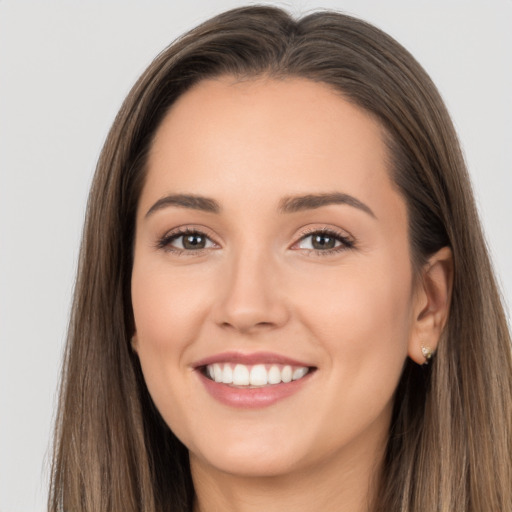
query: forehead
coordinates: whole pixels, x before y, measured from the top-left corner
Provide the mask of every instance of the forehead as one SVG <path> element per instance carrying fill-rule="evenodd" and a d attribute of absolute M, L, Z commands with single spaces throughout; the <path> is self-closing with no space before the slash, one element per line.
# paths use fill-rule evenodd
<path fill-rule="evenodd" d="M 277 201 L 279 195 L 339 191 L 361 196 L 363 200 L 375 202 L 376 209 L 384 206 L 380 192 L 393 188 L 389 178 L 387 148 L 382 127 L 372 116 L 350 102 L 328 85 L 304 79 L 290 78 L 279 80 L 264 78 L 239 81 L 230 76 L 202 81 L 180 97 L 167 114 L 155 135 L 148 161 L 148 174 L 142 200 L 149 195 L 154 199 L 171 192 L 196 193 L 231 201 L 242 196 L 246 199 L 260 195 L 257 200 Z"/>

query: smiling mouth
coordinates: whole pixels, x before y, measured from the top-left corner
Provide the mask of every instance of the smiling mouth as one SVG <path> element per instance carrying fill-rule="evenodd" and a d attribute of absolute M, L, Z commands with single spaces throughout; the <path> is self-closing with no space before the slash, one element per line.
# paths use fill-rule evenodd
<path fill-rule="evenodd" d="M 232 387 L 243 388 L 257 388 L 267 386 L 273 386 L 294 381 L 298 381 L 316 369 L 314 367 L 273 364 L 259 364 L 251 365 L 227 363 L 220 363 L 204 365 L 200 369 L 201 373 L 210 380 L 219 383 L 225 384 Z"/>

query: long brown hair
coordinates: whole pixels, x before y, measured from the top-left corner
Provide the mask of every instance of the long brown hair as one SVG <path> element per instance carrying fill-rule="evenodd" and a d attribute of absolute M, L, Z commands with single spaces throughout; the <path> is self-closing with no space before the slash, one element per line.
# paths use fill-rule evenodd
<path fill-rule="evenodd" d="M 241 79 L 264 75 L 276 78 L 294 76 L 329 84 L 380 121 L 387 135 L 394 182 L 406 201 L 409 218 L 409 236 L 413 263 L 418 269 L 428 256 L 446 245 L 453 249 L 454 281 L 450 316 L 434 359 L 426 369 L 407 360 L 396 395 L 386 458 L 374 509 L 389 512 L 512 510 L 512 369 L 510 335 L 478 218 L 467 172 L 451 120 L 432 81 L 410 54 L 392 38 L 363 21 L 334 12 L 317 12 L 296 20 L 278 8 L 254 6 L 231 10 L 206 22 L 173 43 L 156 58 L 135 85 L 120 110 L 101 153 L 88 204 L 66 352 L 55 437 L 49 510 L 95 511 L 190 511 L 194 494 L 186 449 L 174 436 L 156 410 L 147 391 L 137 357 L 130 350 L 133 321 L 130 293 L 135 214 L 144 179 L 147 153 L 160 122 L 177 97 L 202 79 L 229 74 Z"/>

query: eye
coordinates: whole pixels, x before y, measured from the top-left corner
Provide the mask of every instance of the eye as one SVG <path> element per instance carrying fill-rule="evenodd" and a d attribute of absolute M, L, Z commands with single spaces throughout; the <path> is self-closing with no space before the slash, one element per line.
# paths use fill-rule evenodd
<path fill-rule="evenodd" d="M 196 230 L 187 230 L 171 233 L 163 237 L 158 243 L 158 247 L 166 250 L 178 252 L 200 251 L 206 249 L 217 247 L 217 244 L 210 239 L 206 234 Z"/>
<path fill-rule="evenodd" d="M 354 242 L 347 237 L 339 233 L 329 230 L 319 230 L 305 235 L 295 244 L 294 248 L 308 251 L 312 251 L 326 253 L 330 253 L 349 248 L 354 247 Z"/>

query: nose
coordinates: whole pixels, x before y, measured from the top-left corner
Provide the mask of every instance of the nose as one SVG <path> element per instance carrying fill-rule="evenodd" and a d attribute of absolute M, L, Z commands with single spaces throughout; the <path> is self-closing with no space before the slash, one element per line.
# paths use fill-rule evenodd
<path fill-rule="evenodd" d="M 286 299 L 278 266 L 269 255 L 248 251 L 233 258 L 225 268 L 225 272 L 222 276 L 222 284 L 218 293 L 214 313 L 216 323 L 224 329 L 230 329 L 245 334 L 253 334 L 278 328 L 286 324 L 289 319 L 289 306 Z"/>

